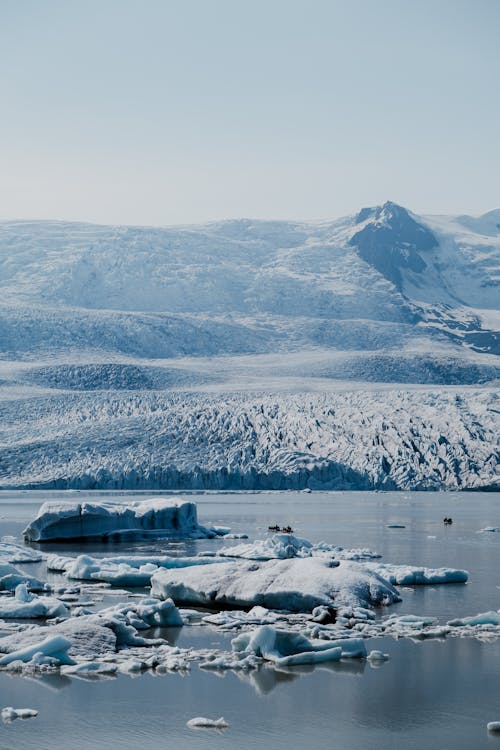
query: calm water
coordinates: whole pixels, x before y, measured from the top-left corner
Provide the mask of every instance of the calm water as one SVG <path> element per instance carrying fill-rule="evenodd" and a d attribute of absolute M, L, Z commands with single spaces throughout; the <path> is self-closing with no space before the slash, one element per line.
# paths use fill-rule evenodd
<path fill-rule="evenodd" d="M 228 672 L 223 677 L 193 667 L 190 675 L 126 677 L 94 682 L 56 678 L 29 680 L 0 674 L 0 706 L 38 708 L 38 718 L 0 726 L 0 750 L 50 749 L 105 750 L 167 747 L 194 748 L 297 748 L 302 747 L 382 750 L 408 748 L 500 748 L 500 739 L 486 734 L 486 722 L 500 719 L 500 641 L 487 644 L 470 639 L 454 639 L 416 643 L 408 640 L 378 639 L 366 644 L 390 653 L 390 661 L 377 668 L 358 662 L 311 668 L 264 669 L 245 675 Z M 196 495 L 201 522 L 232 526 L 232 531 L 244 531 L 252 538 L 264 536 L 269 524 L 291 524 L 297 534 L 315 541 L 323 540 L 349 547 L 366 546 L 383 554 L 383 561 L 467 568 L 471 574 L 469 584 L 403 589 L 403 602 L 384 612 L 415 612 L 447 619 L 500 608 L 500 534 L 477 534 L 483 526 L 500 526 L 500 493 L 350 493 L 305 493 L 214 494 Z M 0 493 L 0 534 L 19 534 L 44 499 L 62 497 L 79 499 L 104 493 L 4 493 Z M 186 626 L 179 632 L 164 634 L 181 646 L 228 645 L 230 638 L 206 627 Z M 148 550 L 184 554 L 236 543 L 232 540 L 169 544 L 161 541 L 147 546 Z M 186 728 L 186 720 L 201 715 L 215 718 L 223 715 L 231 726 L 224 733 Z M 106 547 L 107 551 L 145 551 L 146 544 Z M 68 544 L 51 547 L 69 554 L 82 549 Z M 443 516 L 453 517 L 453 527 L 443 527 Z M 406 524 L 404 529 L 387 529 L 389 522 Z M 104 547 L 92 546 L 92 553 L 103 554 Z"/>

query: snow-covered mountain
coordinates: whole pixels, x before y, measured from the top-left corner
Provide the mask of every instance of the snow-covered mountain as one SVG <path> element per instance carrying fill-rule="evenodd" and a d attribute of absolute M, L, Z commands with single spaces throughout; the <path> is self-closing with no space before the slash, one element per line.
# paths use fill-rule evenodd
<path fill-rule="evenodd" d="M 128 416 L 123 425 L 131 451 L 143 456 L 133 468 L 140 487 L 149 468 L 147 442 L 129 434 L 130 419 L 144 429 L 150 404 L 157 404 L 158 429 L 178 434 L 158 416 L 174 408 L 181 424 L 193 424 L 203 401 L 223 407 L 231 392 L 243 421 L 252 424 L 253 393 L 273 394 L 280 416 L 280 424 L 273 450 L 302 454 L 300 433 L 290 427 L 284 412 L 296 409 L 287 393 L 297 393 L 304 410 L 324 409 L 322 399 L 339 400 L 341 391 L 356 415 L 361 392 L 371 390 L 366 429 L 371 435 L 388 405 L 408 408 L 400 386 L 412 390 L 411 413 L 427 425 L 448 417 L 451 426 L 457 387 L 478 386 L 493 400 L 500 371 L 500 209 L 478 217 L 419 216 L 389 201 L 340 220 L 311 223 L 239 220 L 172 228 L 98 226 L 63 222 L 0 222 L 0 406 L 4 436 L 0 452 L 0 485 L 73 480 L 84 473 L 77 456 L 96 450 L 100 457 L 92 473 L 111 469 L 118 486 L 122 451 L 109 443 L 104 420 L 114 402 Z M 365 462 L 369 451 L 361 437 L 353 442 L 351 459 L 337 441 L 315 441 L 306 462 L 313 476 L 339 450 L 339 464 L 362 475 L 361 486 L 382 484 Z M 450 467 L 424 484 L 430 434 L 424 425 L 416 431 L 427 436 L 427 450 L 420 450 L 421 479 L 413 480 L 399 465 L 398 440 L 408 440 L 405 430 L 394 442 L 384 486 L 461 486 Z M 234 442 L 214 460 L 193 454 L 198 466 L 213 466 L 233 477 L 245 474 L 243 460 L 236 473 L 229 469 L 231 451 L 261 451 L 261 435 L 254 428 L 247 433 L 227 428 Z M 248 470 L 261 477 L 271 473 L 275 480 L 255 480 L 254 485 L 280 486 L 289 466 L 292 476 L 303 460 L 248 460 Z M 494 420 L 487 429 L 472 407 L 459 414 L 478 442 L 495 440 Z M 480 466 L 470 484 L 494 485 L 493 459 L 485 475 Z M 155 471 L 162 471 L 161 455 L 171 455 L 167 437 L 154 460 Z M 94 403 L 93 417 L 83 429 L 77 413 L 89 408 Z M 417 386 L 456 390 L 441 397 Z M 45 433 L 53 423 L 60 426 L 45 448 Z M 430 397 L 431 404 L 424 420 L 418 406 Z M 479 460 L 472 445 L 465 451 L 472 461 Z M 480 415 L 495 416 L 493 402 Z M 147 405 L 142 417 L 136 399 Z M 211 437 L 219 446 L 223 431 Z M 176 448 L 177 463 L 187 469 Z M 348 430 L 347 420 L 335 430 Z M 87 430 L 95 418 L 99 428 Z M 482 432 L 473 427 L 478 418 Z"/>

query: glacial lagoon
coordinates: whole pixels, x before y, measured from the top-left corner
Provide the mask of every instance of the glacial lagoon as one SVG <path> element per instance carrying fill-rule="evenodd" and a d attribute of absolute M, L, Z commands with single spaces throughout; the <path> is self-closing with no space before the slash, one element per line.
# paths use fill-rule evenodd
<path fill-rule="evenodd" d="M 189 673 L 125 675 L 104 679 L 82 680 L 54 674 L 32 679 L 0 672 L 0 706 L 30 707 L 40 711 L 37 718 L 0 725 L 0 750 L 61 750 L 70 744 L 76 750 L 149 749 L 161 747 L 197 748 L 320 748 L 327 747 L 377 750 L 437 747 L 472 748 L 495 747 L 500 738 L 487 734 L 486 723 L 500 718 L 500 639 L 451 638 L 424 640 L 386 637 L 367 641 L 367 647 L 384 651 L 391 658 L 377 667 L 363 660 L 277 669 L 267 665 L 251 672 L 205 671 L 193 664 Z M 386 562 L 468 569 L 470 576 L 467 584 L 400 588 L 403 601 L 381 610 L 380 615 L 411 613 L 437 617 L 441 622 L 500 608 L 500 532 L 481 532 L 483 528 L 500 526 L 500 493 L 299 493 L 194 493 L 188 496 L 197 502 L 200 523 L 231 527 L 233 533 L 247 533 L 250 540 L 265 537 L 269 525 L 290 525 L 300 537 L 352 547 L 367 547 L 380 553 Z M 23 529 L 46 499 L 142 498 L 154 493 L 102 493 L 10 492 L 0 492 L 0 535 L 12 535 L 20 542 Z M 116 545 L 59 543 L 42 548 L 70 556 L 84 551 L 95 556 L 121 553 L 194 555 L 236 542 L 217 538 L 180 543 L 161 540 Z M 231 635 L 208 625 L 186 625 L 180 629 L 156 629 L 150 636 L 163 637 L 181 647 L 230 648 Z M 224 717 L 230 726 L 223 731 L 189 729 L 185 723 L 194 716 Z M 28 567 L 33 574 L 42 574 L 43 564 Z M 444 526 L 443 517 L 452 517 L 453 525 Z"/>

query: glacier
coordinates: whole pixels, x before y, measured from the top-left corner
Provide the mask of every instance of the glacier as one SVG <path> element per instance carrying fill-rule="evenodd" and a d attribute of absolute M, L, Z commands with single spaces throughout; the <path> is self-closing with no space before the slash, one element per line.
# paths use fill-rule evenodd
<path fill-rule="evenodd" d="M 500 210 L 478 216 L 422 216 L 389 201 L 340 219 L 309 222 L 239 220 L 166 228 L 101 226 L 68 222 L 0 221 L 0 487 L 98 489 L 498 489 L 498 384 L 500 372 Z"/>

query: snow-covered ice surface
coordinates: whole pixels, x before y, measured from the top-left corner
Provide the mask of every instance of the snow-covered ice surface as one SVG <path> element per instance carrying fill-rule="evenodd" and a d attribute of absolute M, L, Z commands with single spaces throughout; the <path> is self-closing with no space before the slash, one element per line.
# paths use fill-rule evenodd
<path fill-rule="evenodd" d="M 172 488 L 243 489 L 343 488 L 428 489 L 492 488 L 498 486 L 498 426 L 500 236 L 497 211 L 478 217 L 420 217 L 391 202 L 338 220 L 313 223 L 241 220 L 175 228 L 111 227 L 59 222 L 0 222 L 0 486 L 101 489 Z"/>
<path fill-rule="evenodd" d="M 159 570 L 152 575 L 152 594 L 162 598 L 171 598 L 183 605 L 195 605 L 209 607 L 252 607 L 256 605 L 272 609 L 299 611 L 311 611 L 320 605 L 349 604 L 368 606 L 392 603 L 399 600 L 397 592 L 388 581 L 357 563 L 316 558 L 296 558 L 261 562 L 238 561 L 221 564 Z"/>

